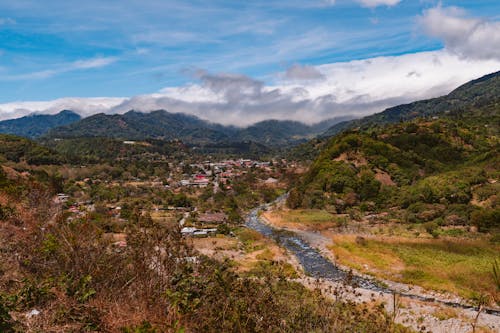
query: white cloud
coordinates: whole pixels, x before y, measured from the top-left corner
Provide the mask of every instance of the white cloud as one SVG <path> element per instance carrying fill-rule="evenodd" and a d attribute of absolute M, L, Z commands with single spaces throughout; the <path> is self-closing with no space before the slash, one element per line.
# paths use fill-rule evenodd
<path fill-rule="evenodd" d="M 48 101 L 22 101 L 0 104 L 0 120 L 14 118 L 24 116 L 32 113 L 55 114 L 66 109 L 73 110 L 84 116 L 88 116 L 97 113 L 110 111 L 109 110 L 113 107 L 123 102 L 125 98 L 100 97 L 92 98 L 73 98 L 69 97 Z"/>
<path fill-rule="evenodd" d="M 324 77 L 315 67 L 306 65 L 295 64 L 288 68 L 285 73 L 284 76 L 285 79 L 293 81 L 294 80 L 314 80 L 323 79 Z"/>
<path fill-rule="evenodd" d="M 90 59 L 80 60 L 69 63 L 61 64 L 53 69 L 48 69 L 40 71 L 19 74 L 3 75 L 0 78 L 1 81 L 33 80 L 38 79 L 44 79 L 65 73 L 77 70 L 82 70 L 98 68 L 105 67 L 115 62 L 119 59 L 115 57 L 98 57 Z"/>
<path fill-rule="evenodd" d="M 500 69 L 500 60 L 477 60 L 460 57 L 453 53 L 444 50 L 389 57 L 382 57 L 310 67 L 305 67 L 320 74 L 324 78 L 320 80 L 287 80 L 284 72 L 277 75 L 278 81 L 271 86 L 243 75 L 235 74 L 213 74 L 200 70 L 196 74 L 198 82 L 180 87 L 167 87 L 156 93 L 128 98 L 68 98 L 44 102 L 24 102 L 0 104 L 0 120 L 28 114 L 34 112 L 55 113 L 63 109 L 70 109 L 85 115 L 101 112 L 110 113 L 123 113 L 133 109 L 146 112 L 159 109 L 190 114 L 218 123 L 244 126 L 266 119 L 288 119 L 311 123 L 330 118 L 348 115 L 362 116 L 381 111 L 388 107 L 421 99 L 439 96 L 447 93 L 463 83 Z"/>
<path fill-rule="evenodd" d="M 113 57 L 98 57 L 96 58 L 84 60 L 79 60 L 72 63 L 67 69 L 68 70 L 85 69 L 98 68 L 107 66 L 117 61 L 117 58 Z"/>
<path fill-rule="evenodd" d="M 392 6 L 396 5 L 402 1 L 400 0 L 357 0 L 355 1 L 361 4 L 361 5 L 365 7 L 374 8 L 380 6 Z"/>
<path fill-rule="evenodd" d="M 364 7 L 373 8 L 380 6 L 392 6 L 396 5 L 402 1 L 400 0 L 355 0 L 353 1 L 360 4 Z M 336 4 L 336 0 L 323 0 L 323 4 L 328 6 L 332 6 Z"/>
<path fill-rule="evenodd" d="M 440 6 L 428 10 L 418 19 L 425 32 L 431 36 L 439 38 L 444 42 L 446 49 L 460 56 L 475 59 L 500 59 L 500 21 L 489 21 L 477 18 L 469 17 L 465 11 L 456 7 L 448 7 L 444 8 Z"/>

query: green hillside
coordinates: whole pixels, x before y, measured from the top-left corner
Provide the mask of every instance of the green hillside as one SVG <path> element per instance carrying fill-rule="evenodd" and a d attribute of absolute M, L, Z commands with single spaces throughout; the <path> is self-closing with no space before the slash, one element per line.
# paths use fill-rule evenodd
<path fill-rule="evenodd" d="M 24 162 L 35 165 L 48 164 L 60 164 L 66 160 L 63 156 L 48 148 L 28 139 L 12 135 L 0 134 L 0 161 L 5 160 L 16 162 Z"/>
<path fill-rule="evenodd" d="M 271 147 L 276 147 L 299 143 L 318 135 L 337 122 L 348 119 L 348 117 L 335 118 L 312 125 L 308 125 L 293 121 L 267 120 L 242 128 L 231 126 L 225 126 L 209 122 L 193 116 L 160 110 L 147 113 L 130 111 L 122 115 L 116 115 L 97 114 L 72 124 L 55 128 L 48 132 L 45 138 L 63 138 L 96 137 L 116 138 L 126 140 L 143 140 L 147 139 L 180 140 L 188 144 L 201 145 L 232 144 L 251 141 Z"/>
<path fill-rule="evenodd" d="M 500 166 L 499 143 L 500 107 L 494 103 L 484 103 L 489 105 L 457 112 L 443 113 L 433 119 L 421 119 L 363 130 L 349 131 L 332 138 L 324 147 L 299 185 L 292 190 L 287 204 L 292 208 L 324 208 L 341 213 L 372 211 L 390 211 L 393 216 L 409 222 L 432 222 L 465 225 L 474 224 L 485 230 L 500 227 L 500 210 L 498 204 Z M 477 88 L 476 83 L 468 86 Z"/>
<path fill-rule="evenodd" d="M 481 108 L 487 105 L 498 105 L 500 102 L 500 72 L 496 72 L 469 82 L 457 88 L 447 95 L 440 97 L 397 106 L 389 108 L 382 112 L 356 120 L 338 123 L 327 130 L 323 135 L 327 137 L 334 135 L 348 129 L 360 128 L 365 129 L 371 126 L 381 125 L 411 120 L 420 117 L 427 117 L 442 113 L 457 112 L 463 112 L 475 108 Z"/>
<path fill-rule="evenodd" d="M 80 115 L 68 110 L 64 110 L 55 115 L 31 115 L 15 119 L 0 121 L 0 133 L 11 134 L 31 138 L 35 138 L 45 134 L 51 129 L 60 126 L 68 125 L 81 119 Z"/>

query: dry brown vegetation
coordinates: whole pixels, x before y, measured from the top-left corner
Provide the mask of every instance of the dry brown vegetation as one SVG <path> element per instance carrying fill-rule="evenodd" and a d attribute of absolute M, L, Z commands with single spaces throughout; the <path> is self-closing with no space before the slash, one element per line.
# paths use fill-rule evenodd
<path fill-rule="evenodd" d="M 364 236 L 364 242 L 359 242 L 356 235 L 330 234 L 333 244 L 330 248 L 340 264 L 352 267 L 363 272 L 387 279 L 421 286 L 430 289 L 441 291 L 451 292 L 467 298 L 476 298 L 486 295 L 492 304 L 500 301 L 500 296 L 494 282 L 492 271 L 492 264 L 500 252 L 500 247 L 483 240 L 451 239 L 427 239 L 400 237 L 372 236 Z"/>
<path fill-rule="evenodd" d="M 252 277 L 248 278 L 235 272 L 230 261 L 219 262 L 195 252 L 193 248 L 181 238 L 178 230 L 165 228 L 160 224 L 144 224 L 141 220 L 126 227 L 127 247 L 112 246 L 113 239 L 90 219 L 68 223 L 59 218 L 50 190 L 34 183 L 17 194 L 4 194 L 3 203 L 14 205 L 15 212 L 0 222 L 0 327 L 3 332 L 80 332 L 84 331 L 115 332 L 292 332 L 302 331 L 329 332 L 361 331 L 372 332 L 386 331 L 401 332 L 406 330 L 398 326 L 380 309 L 375 310 L 346 301 L 329 301 L 318 291 L 310 291 L 301 285 L 287 280 L 285 272 L 265 267 Z M 255 256 L 273 266 L 276 253 L 253 249 Z M 244 247 L 252 247 L 259 243 L 247 236 Z"/>

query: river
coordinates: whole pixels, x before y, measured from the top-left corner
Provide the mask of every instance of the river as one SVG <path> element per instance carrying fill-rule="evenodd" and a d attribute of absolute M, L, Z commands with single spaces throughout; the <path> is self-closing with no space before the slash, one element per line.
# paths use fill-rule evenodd
<path fill-rule="evenodd" d="M 295 256 L 301 265 L 306 274 L 313 277 L 338 282 L 345 282 L 356 287 L 379 292 L 388 293 L 393 293 L 397 291 L 384 287 L 381 283 L 371 279 L 352 274 L 340 268 L 326 258 L 316 249 L 294 232 L 281 230 L 275 228 L 262 221 L 259 216 L 259 211 L 269 209 L 272 204 L 266 204 L 252 210 L 247 216 L 245 222 L 247 227 L 258 232 L 266 237 L 274 239 L 277 243 L 285 248 Z M 397 292 L 398 295 L 426 302 L 435 302 L 456 308 L 471 309 L 475 309 L 474 306 L 465 304 L 436 299 L 436 298 L 421 295 Z M 500 310 L 492 309 L 483 309 L 483 312 L 500 317 Z M 274 202 L 281 202 L 286 199 L 286 196 L 281 196 Z"/>

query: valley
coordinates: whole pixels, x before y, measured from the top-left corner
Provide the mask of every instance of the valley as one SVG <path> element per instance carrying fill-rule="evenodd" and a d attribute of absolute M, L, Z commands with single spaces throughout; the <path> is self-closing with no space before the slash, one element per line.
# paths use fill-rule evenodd
<path fill-rule="evenodd" d="M 499 73 L 467 84 L 438 101 L 447 108 L 434 110 L 433 102 L 422 103 L 433 110 L 408 119 L 401 113 L 401 121 L 350 122 L 352 127 L 332 136 L 319 136 L 305 125 L 270 121 L 256 126 L 250 136 L 187 116 L 159 111 L 148 114 L 131 111 L 123 115 L 97 115 L 51 130 L 34 140 L 8 134 L 0 135 L 0 328 L 5 332 L 38 331 L 180 332 L 258 331 L 381 332 L 495 332 L 500 328 L 499 223 L 499 106 L 496 92 Z"/>

